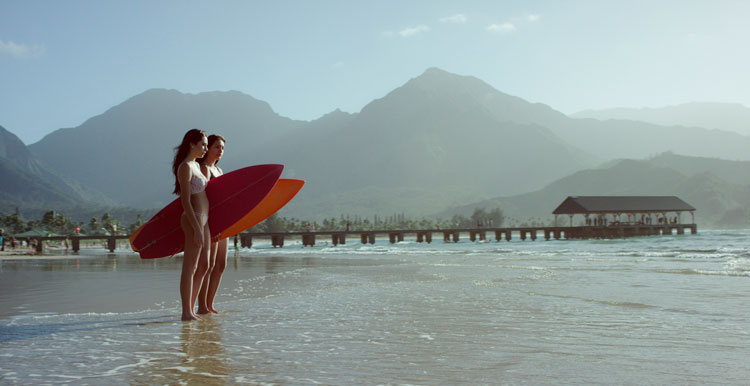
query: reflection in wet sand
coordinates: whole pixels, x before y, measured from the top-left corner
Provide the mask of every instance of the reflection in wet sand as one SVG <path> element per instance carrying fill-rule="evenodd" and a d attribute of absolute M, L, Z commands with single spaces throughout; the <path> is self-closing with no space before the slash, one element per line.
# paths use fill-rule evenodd
<path fill-rule="evenodd" d="M 194 381 L 198 384 L 222 384 L 230 372 L 227 364 L 226 351 L 222 343 L 221 324 L 214 315 L 205 315 L 203 321 L 196 323 L 183 323 L 181 337 L 182 351 L 185 355 L 183 369 L 177 370 L 183 373 L 180 380 L 190 383 Z"/>
<path fill-rule="evenodd" d="M 134 374 L 131 384 L 155 384 L 220 385 L 232 383 L 228 377 L 232 372 L 228 363 L 227 352 L 222 341 L 222 324 L 217 316 L 207 315 L 202 322 L 181 322 L 180 336 L 169 336 L 170 341 L 165 341 L 166 337 L 155 337 L 152 353 L 146 355 L 153 357 L 158 356 L 163 358 L 150 361 L 138 374 Z M 163 347 L 157 348 L 159 340 L 163 342 Z M 174 337 L 179 341 L 171 341 Z M 177 352 L 172 350 L 178 348 Z"/>

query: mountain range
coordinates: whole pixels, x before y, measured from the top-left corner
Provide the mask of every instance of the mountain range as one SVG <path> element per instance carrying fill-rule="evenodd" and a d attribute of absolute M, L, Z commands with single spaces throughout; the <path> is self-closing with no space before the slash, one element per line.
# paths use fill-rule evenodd
<path fill-rule="evenodd" d="M 750 135 L 750 108 L 734 103 L 694 102 L 660 108 L 616 108 L 600 110 L 586 110 L 570 115 L 574 118 L 591 118 L 599 120 L 621 120 L 640 121 L 660 125 L 672 126 L 676 125 L 688 127 L 699 127 L 737 132 L 746 135 Z"/>
<path fill-rule="evenodd" d="M 226 171 L 258 163 L 285 163 L 284 177 L 307 179 L 306 186 L 282 214 L 313 219 L 349 214 L 368 215 L 401 212 L 416 216 L 429 215 L 470 202 L 480 203 L 491 197 L 500 197 L 510 214 L 514 207 L 529 209 L 511 199 L 527 192 L 537 192 L 585 170 L 593 172 L 616 166 L 601 163 L 616 159 L 639 159 L 669 151 L 690 156 L 673 166 L 656 165 L 662 157 L 652 158 L 633 167 L 670 169 L 684 177 L 703 166 L 684 166 L 691 162 L 706 166 L 717 159 L 750 160 L 750 138 L 733 130 L 664 125 L 628 120 L 605 120 L 569 117 L 544 104 L 534 103 L 500 92 L 475 77 L 452 74 L 433 67 L 353 114 L 336 110 L 314 121 L 300 121 L 281 116 L 267 103 L 236 91 L 186 94 L 174 90 L 152 89 L 133 97 L 74 128 L 59 129 L 27 147 L 8 131 L 13 154 L 0 160 L 0 166 L 21 164 L 30 160 L 43 175 L 32 173 L 33 168 L 20 169 L 20 175 L 36 177 L 40 182 L 55 180 L 46 189 L 56 188 L 68 201 L 123 205 L 141 208 L 158 208 L 175 197 L 170 194 L 174 179 L 171 170 L 173 151 L 187 129 L 195 127 L 227 137 L 226 152 L 220 164 Z M 743 167 L 726 166 L 725 170 L 710 175 L 735 186 L 741 186 Z M 0 209 L 11 205 L 13 195 L 3 184 Z M 65 204 L 41 195 L 31 201 Z M 571 194 L 560 188 L 556 202 Z M 13 186 L 37 186 L 19 181 Z M 576 194 L 596 194 L 582 189 Z M 681 180 L 667 173 L 675 184 Z"/>
<path fill-rule="evenodd" d="M 303 123 L 284 118 L 273 112 L 268 104 L 238 92 L 209 92 L 196 95 L 183 94 L 174 90 L 154 89 L 137 95 L 76 127 L 57 130 L 28 147 L 32 153 L 46 164 L 84 184 L 100 191 L 123 205 L 138 207 L 156 208 L 173 198 L 170 194 L 174 181 L 171 171 L 171 163 L 174 156 L 172 149 L 177 146 L 188 129 L 196 127 L 210 131 L 219 131 L 228 138 L 237 138 L 243 146 L 236 149 L 243 154 L 251 154 L 274 139 L 288 135 Z"/>

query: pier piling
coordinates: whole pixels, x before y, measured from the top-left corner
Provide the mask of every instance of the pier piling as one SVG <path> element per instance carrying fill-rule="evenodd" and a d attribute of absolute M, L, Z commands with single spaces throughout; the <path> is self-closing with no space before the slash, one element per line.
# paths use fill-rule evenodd
<path fill-rule="evenodd" d="M 315 235 L 313 234 L 306 234 L 302 236 L 303 247 L 307 246 L 311 246 L 311 247 L 315 245 Z"/>
<path fill-rule="evenodd" d="M 240 236 L 240 241 L 241 247 L 246 248 L 251 248 L 253 244 L 252 243 L 252 237 L 251 235 L 246 233 L 242 233 Z"/>
<path fill-rule="evenodd" d="M 345 245 L 346 243 L 346 234 L 344 233 L 336 233 L 332 234 L 332 242 L 335 247 L 339 244 Z"/>
<path fill-rule="evenodd" d="M 114 236 L 112 236 L 108 238 L 107 243 L 109 251 L 112 253 L 114 252 L 116 248 L 117 240 Z"/>

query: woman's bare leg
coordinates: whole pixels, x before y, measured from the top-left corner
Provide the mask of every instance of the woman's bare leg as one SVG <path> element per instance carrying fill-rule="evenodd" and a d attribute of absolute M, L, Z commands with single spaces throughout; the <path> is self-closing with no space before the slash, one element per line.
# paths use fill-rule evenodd
<path fill-rule="evenodd" d="M 193 235 L 194 233 L 190 224 L 183 215 L 181 222 L 182 229 L 185 235 L 185 241 L 184 252 L 180 284 L 180 295 L 182 303 L 182 321 L 197 320 L 202 320 L 198 317 L 194 313 L 191 300 L 192 296 L 193 280 L 196 270 L 199 255 L 201 254 L 201 248 L 196 247 L 193 242 Z"/>
<path fill-rule="evenodd" d="M 203 244 L 206 248 L 201 249 L 198 259 L 197 265 L 193 279 L 191 303 L 191 310 L 194 310 L 195 304 L 207 271 L 210 249 L 210 232 L 207 224 L 204 227 L 204 240 Z"/>
<path fill-rule="evenodd" d="M 226 267 L 226 263 L 228 247 L 228 243 L 227 238 L 218 242 L 218 246 L 214 252 L 215 264 L 211 273 L 210 274 L 210 278 L 208 284 L 208 289 L 206 299 L 208 310 L 213 313 L 218 313 L 218 311 L 214 308 L 213 303 L 220 284 L 223 273 Z"/>
<path fill-rule="evenodd" d="M 209 291 L 209 284 L 212 280 L 212 272 L 215 266 L 216 257 L 216 253 L 218 244 L 217 242 L 211 242 L 211 248 L 209 254 L 209 259 L 208 268 L 206 273 L 198 295 L 198 314 L 207 314 L 212 312 L 207 302 L 207 295 Z"/>

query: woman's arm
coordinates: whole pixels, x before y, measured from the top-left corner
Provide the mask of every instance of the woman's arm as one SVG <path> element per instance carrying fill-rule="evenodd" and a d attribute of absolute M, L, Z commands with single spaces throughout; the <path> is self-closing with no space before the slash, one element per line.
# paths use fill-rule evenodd
<path fill-rule="evenodd" d="M 190 181 L 192 176 L 192 170 L 186 163 L 182 163 L 178 169 L 178 181 L 180 185 L 180 197 L 184 212 L 187 214 L 188 220 L 194 231 L 194 242 L 197 247 L 202 248 L 203 244 L 203 230 L 196 217 L 191 201 Z"/>

